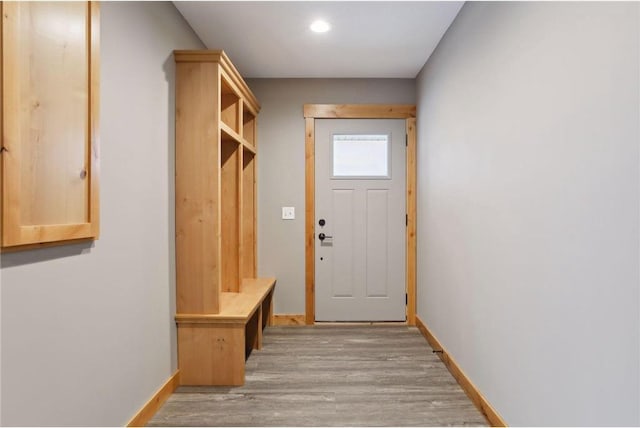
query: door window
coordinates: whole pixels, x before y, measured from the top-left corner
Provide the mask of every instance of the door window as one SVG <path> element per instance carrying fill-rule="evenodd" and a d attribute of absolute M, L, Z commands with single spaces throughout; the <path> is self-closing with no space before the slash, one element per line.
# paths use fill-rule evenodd
<path fill-rule="evenodd" d="M 362 134 L 334 134 L 332 148 L 332 161 L 333 167 L 332 174 L 332 178 L 360 179 L 366 178 L 391 179 L 390 166 L 390 136 L 383 134 L 374 135 Z"/>

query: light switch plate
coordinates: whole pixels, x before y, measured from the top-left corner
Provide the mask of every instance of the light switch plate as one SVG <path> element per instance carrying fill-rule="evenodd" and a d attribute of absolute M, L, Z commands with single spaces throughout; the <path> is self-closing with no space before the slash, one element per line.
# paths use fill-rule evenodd
<path fill-rule="evenodd" d="M 282 219 L 285 220 L 290 220 L 295 219 L 295 208 L 293 207 L 282 207 Z"/>

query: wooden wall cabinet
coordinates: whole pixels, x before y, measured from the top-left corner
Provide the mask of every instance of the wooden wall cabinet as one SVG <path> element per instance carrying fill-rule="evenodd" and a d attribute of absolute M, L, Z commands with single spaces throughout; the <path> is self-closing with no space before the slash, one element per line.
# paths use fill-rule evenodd
<path fill-rule="evenodd" d="M 1 48 L 2 74 L 1 115 L 2 137 L 1 157 L 2 173 L 2 248 L 29 248 L 35 244 L 58 243 L 81 239 L 97 239 L 99 231 L 98 171 L 99 167 L 98 115 L 99 101 L 99 8 L 96 2 L 2 2 L 2 39 Z"/>
<path fill-rule="evenodd" d="M 224 51 L 201 51 L 175 51 L 176 75 L 176 286 L 179 362 L 183 383 L 205 385 L 236 385 L 244 383 L 244 359 L 250 350 L 261 346 L 261 332 L 271 311 L 271 299 L 276 279 L 256 279 L 256 120 L 260 105 Z"/>

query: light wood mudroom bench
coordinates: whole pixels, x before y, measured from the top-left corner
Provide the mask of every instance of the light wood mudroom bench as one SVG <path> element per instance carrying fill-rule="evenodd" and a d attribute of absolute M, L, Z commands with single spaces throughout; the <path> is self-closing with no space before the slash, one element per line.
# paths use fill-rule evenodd
<path fill-rule="evenodd" d="M 272 298 L 275 285 L 275 278 L 244 279 L 239 292 L 221 292 L 221 311 L 217 314 L 206 315 L 196 314 L 177 314 L 176 319 L 181 333 L 178 347 L 179 359 L 182 363 L 181 376 L 181 383 L 188 385 L 243 385 L 245 377 L 245 361 L 253 349 L 262 349 L 262 331 L 268 325 L 272 312 Z"/>
<path fill-rule="evenodd" d="M 257 278 L 256 259 L 257 228 L 256 223 L 257 201 L 256 197 L 257 121 L 260 104 L 226 54 L 220 50 L 175 51 L 176 73 L 176 313 L 178 344 L 178 363 L 181 385 L 215 385 L 226 386 L 243 385 L 245 376 L 245 361 L 251 350 L 262 348 L 262 332 L 270 317 L 275 278 Z"/>

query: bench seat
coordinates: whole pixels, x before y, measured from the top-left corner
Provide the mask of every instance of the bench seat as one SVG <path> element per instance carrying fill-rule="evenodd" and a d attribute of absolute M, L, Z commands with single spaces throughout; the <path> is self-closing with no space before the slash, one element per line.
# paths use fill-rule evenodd
<path fill-rule="evenodd" d="M 209 385 L 232 386 L 244 384 L 245 361 L 253 349 L 262 349 L 262 331 L 268 323 L 272 312 L 272 299 L 276 278 L 243 279 L 239 292 L 221 292 L 221 311 L 216 314 L 175 314 L 178 328 L 178 355 L 181 385 Z"/>

